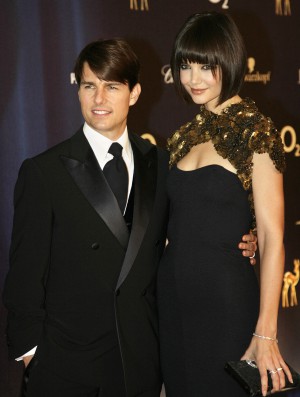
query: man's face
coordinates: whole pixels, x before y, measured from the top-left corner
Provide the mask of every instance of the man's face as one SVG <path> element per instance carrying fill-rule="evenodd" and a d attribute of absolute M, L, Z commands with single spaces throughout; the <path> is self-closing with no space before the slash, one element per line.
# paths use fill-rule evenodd
<path fill-rule="evenodd" d="M 78 94 L 82 113 L 85 120 L 89 126 L 101 134 L 112 140 L 118 139 L 124 131 L 126 126 L 129 107 L 135 104 L 141 92 L 141 87 L 137 83 L 130 93 L 128 85 L 124 83 L 101 80 L 92 72 L 88 64 L 84 64 L 83 72 Z"/>

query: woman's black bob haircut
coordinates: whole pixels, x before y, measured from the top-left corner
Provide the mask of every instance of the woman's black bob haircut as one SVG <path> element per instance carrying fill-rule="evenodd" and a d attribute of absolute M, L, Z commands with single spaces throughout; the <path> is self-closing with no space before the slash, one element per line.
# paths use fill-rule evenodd
<path fill-rule="evenodd" d="M 216 75 L 216 68 L 219 67 L 222 83 L 222 87 L 218 103 L 219 105 L 239 92 L 243 84 L 246 70 L 247 60 L 247 55 L 243 39 L 234 21 L 228 14 L 213 12 L 207 12 L 203 13 L 198 13 L 190 16 L 180 30 L 176 37 L 173 47 L 171 59 L 171 69 L 176 90 L 183 99 L 188 102 L 192 102 L 192 99 L 180 82 L 180 67 L 182 63 L 192 63 L 207 64 L 211 66 L 213 74 Z"/>

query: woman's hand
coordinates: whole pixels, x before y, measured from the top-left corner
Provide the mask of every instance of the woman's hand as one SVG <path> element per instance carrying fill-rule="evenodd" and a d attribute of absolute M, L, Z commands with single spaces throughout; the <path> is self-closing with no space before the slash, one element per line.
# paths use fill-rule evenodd
<path fill-rule="evenodd" d="M 253 336 L 253 337 L 249 346 L 241 360 L 251 360 L 255 361 L 260 373 L 261 379 L 262 396 L 266 396 L 268 388 L 268 371 L 271 375 L 273 385 L 272 392 L 279 391 L 285 387 L 285 377 L 284 373 L 286 374 L 290 382 L 293 383 L 292 376 L 288 367 L 282 357 L 276 340 L 269 340 Z"/>

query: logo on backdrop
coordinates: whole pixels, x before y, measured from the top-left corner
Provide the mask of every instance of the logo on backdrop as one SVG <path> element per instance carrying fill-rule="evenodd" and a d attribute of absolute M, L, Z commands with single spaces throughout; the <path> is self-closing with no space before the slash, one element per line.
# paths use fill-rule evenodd
<path fill-rule="evenodd" d="M 284 147 L 284 149 L 285 153 L 289 153 L 294 152 L 294 156 L 296 157 L 300 157 L 300 145 L 297 141 L 297 135 L 295 130 L 292 126 L 288 125 L 285 125 L 281 130 L 281 137 Z"/>
<path fill-rule="evenodd" d="M 229 0 L 209 0 L 209 2 L 215 4 L 222 3 L 222 8 L 224 9 L 228 9 L 229 7 Z"/>
<path fill-rule="evenodd" d="M 149 11 L 149 7 L 148 0 L 130 0 L 130 10 L 138 10 L 145 11 L 143 10 Z M 138 2 L 140 3 L 140 7 L 139 9 Z"/>
<path fill-rule="evenodd" d="M 172 75 L 171 68 L 169 64 L 165 65 L 161 68 L 161 73 L 164 78 L 164 82 L 167 84 L 172 84 L 174 81 Z"/>
<path fill-rule="evenodd" d="M 148 133 L 145 133 L 141 135 L 142 138 L 147 140 L 154 145 L 156 145 L 156 140 L 154 136 L 152 134 Z"/>
<path fill-rule="evenodd" d="M 275 0 L 275 11 L 276 15 L 280 15 L 289 16 L 291 15 L 291 9 L 290 0 Z"/>
<path fill-rule="evenodd" d="M 261 72 L 255 70 L 256 61 L 254 57 L 250 57 L 249 56 L 247 65 L 248 67 L 248 72 L 245 76 L 245 82 L 256 83 L 261 83 L 266 84 L 270 82 L 271 76 L 271 72 L 269 71 L 265 73 L 259 73 Z"/>
<path fill-rule="evenodd" d="M 298 305 L 296 289 L 296 287 L 299 281 L 299 273 L 300 259 L 294 259 L 294 271 L 292 272 L 289 271 L 285 273 L 283 278 L 282 297 L 282 307 L 285 308 L 294 306 Z"/>
<path fill-rule="evenodd" d="M 76 78 L 75 77 L 75 73 L 71 72 L 73 73 L 70 73 L 70 84 L 72 85 L 73 84 L 77 84 Z"/>

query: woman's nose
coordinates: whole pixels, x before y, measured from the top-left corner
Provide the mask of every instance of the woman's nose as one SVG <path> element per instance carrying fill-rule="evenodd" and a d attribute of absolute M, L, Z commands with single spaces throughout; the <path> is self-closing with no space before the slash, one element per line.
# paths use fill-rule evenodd
<path fill-rule="evenodd" d="M 195 84 L 196 82 L 197 84 L 201 83 L 202 79 L 201 71 L 194 69 L 193 71 L 192 69 L 191 78 L 191 82 Z"/>

